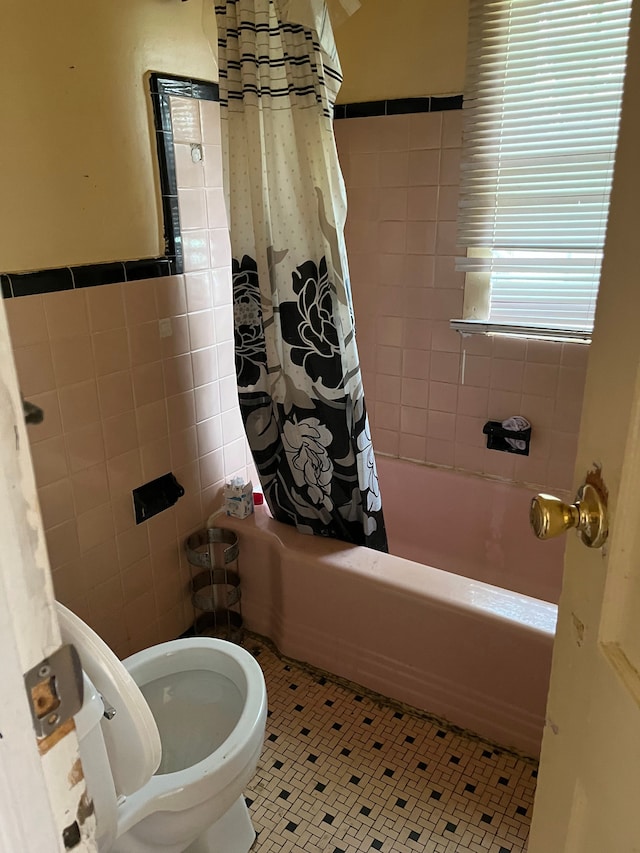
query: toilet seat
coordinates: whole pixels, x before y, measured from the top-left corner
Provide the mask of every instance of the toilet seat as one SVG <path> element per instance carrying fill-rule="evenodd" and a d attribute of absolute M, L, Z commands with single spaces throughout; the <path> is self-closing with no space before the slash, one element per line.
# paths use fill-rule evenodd
<path fill-rule="evenodd" d="M 63 642 L 73 644 L 79 653 L 84 671 L 102 697 L 105 704 L 115 709 L 115 717 L 102 723 L 102 730 L 117 796 L 130 795 L 142 788 L 152 777 L 160 765 L 161 757 L 161 742 L 155 719 L 140 689 L 125 667 L 99 636 L 71 611 L 56 601 L 57 611 Z"/>

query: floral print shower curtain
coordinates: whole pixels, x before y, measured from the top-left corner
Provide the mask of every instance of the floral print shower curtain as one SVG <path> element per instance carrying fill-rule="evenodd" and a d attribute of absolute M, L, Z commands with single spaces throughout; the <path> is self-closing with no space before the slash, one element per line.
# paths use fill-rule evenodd
<path fill-rule="evenodd" d="M 270 510 L 276 519 L 296 526 L 301 531 L 386 550 L 386 534 L 356 346 L 343 228 L 346 214 L 345 190 L 337 158 L 332 123 L 333 105 L 341 77 L 324 0 L 229 0 L 216 7 L 219 41 L 219 68 L 226 188 L 232 250 L 236 365 L 240 405 L 247 436 Z"/>

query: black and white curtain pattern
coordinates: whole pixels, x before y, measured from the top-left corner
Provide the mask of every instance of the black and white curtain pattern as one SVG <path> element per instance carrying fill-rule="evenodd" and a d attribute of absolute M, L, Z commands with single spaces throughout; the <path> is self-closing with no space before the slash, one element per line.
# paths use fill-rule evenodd
<path fill-rule="evenodd" d="M 346 210 L 345 191 L 337 156 L 332 124 L 333 105 L 341 78 L 324 0 L 229 0 L 216 7 L 219 41 L 219 70 L 225 179 L 232 250 L 236 365 L 240 405 L 247 436 L 270 510 L 276 519 L 294 525 L 302 532 L 328 536 L 386 551 L 387 547 L 380 493 L 359 368 L 343 232 Z"/>

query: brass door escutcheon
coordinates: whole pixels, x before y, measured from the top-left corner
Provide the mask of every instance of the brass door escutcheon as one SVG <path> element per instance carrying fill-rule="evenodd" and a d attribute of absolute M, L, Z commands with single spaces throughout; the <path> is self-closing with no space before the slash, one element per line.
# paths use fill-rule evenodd
<path fill-rule="evenodd" d="M 530 510 L 530 523 L 536 537 L 543 540 L 557 536 L 572 528 L 577 530 L 581 540 L 587 547 L 600 548 L 606 540 L 608 533 L 608 522 L 606 500 L 599 490 L 592 484 L 586 482 L 578 491 L 574 504 L 568 504 L 553 496 L 545 494 L 539 494 L 532 499 Z"/>

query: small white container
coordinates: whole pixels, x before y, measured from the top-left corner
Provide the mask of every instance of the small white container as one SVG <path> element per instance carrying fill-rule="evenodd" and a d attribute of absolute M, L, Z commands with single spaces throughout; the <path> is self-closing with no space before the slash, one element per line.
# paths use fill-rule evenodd
<path fill-rule="evenodd" d="M 225 484 L 223 489 L 224 507 L 227 515 L 239 518 L 245 518 L 254 512 L 253 496 L 253 488 L 251 480 L 246 483 L 240 478 L 235 478 Z"/>

